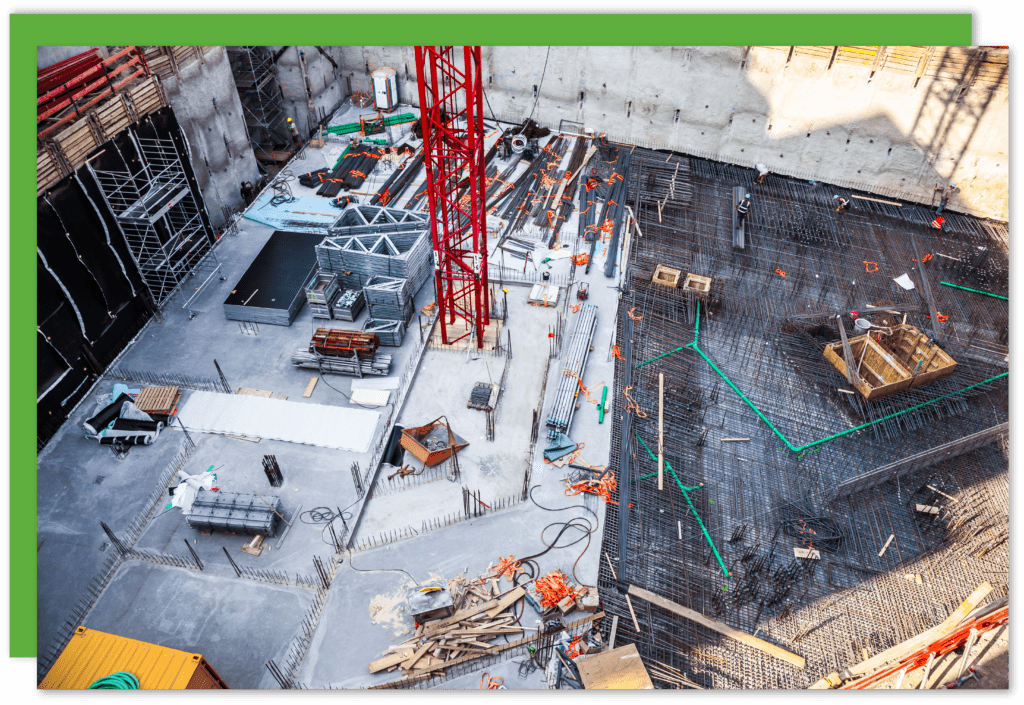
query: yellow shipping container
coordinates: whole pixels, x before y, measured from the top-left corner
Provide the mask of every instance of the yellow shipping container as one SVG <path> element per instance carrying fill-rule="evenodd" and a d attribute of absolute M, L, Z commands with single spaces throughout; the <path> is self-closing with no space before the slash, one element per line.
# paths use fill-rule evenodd
<path fill-rule="evenodd" d="M 40 685 L 40 689 L 87 689 L 97 680 L 118 672 L 128 672 L 138 678 L 140 689 L 228 689 L 227 685 L 201 655 L 181 651 L 90 629 L 80 626 Z"/>

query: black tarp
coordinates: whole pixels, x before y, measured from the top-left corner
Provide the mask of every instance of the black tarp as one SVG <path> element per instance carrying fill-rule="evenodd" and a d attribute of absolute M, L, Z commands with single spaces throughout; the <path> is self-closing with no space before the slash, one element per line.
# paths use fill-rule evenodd
<path fill-rule="evenodd" d="M 115 218 L 108 207 L 89 167 L 99 171 L 138 171 L 141 159 L 129 129 L 138 137 L 172 139 L 184 167 L 190 190 L 201 212 L 205 237 L 212 243 L 215 238 L 191 164 L 187 143 L 171 108 L 165 107 L 131 126 L 98 148 L 87 165 L 60 181 L 37 198 L 37 325 L 42 335 L 37 336 L 37 394 L 44 395 L 37 404 L 37 447 L 41 447 L 53 435 L 96 378 L 120 353 L 152 315 L 152 302 Z"/>

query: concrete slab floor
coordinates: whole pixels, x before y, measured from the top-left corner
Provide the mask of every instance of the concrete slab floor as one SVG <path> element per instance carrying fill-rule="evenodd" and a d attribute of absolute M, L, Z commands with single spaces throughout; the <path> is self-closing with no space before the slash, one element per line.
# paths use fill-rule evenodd
<path fill-rule="evenodd" d="M 248 537 L 221 534 L 205 537 L 188 528 L 178 509 L 156 514 L 135 545 L 139 549 L 185 556 L 187 540 L 208 567 L 203 573 L 137 563 L 123 565 L 86 620 L 87 625 L 154 642 L 174 637 L 197 645 L 167 644 L 204 653 L 233 687 L 277 687 L 262 664 L 269 658 L 282 659 L 312 597 L 308 591 L 238 580 L 222 554 L 225 546 L 240 566 L 313 575 L 312 555 L 330 555 L 321 528 L 306 512 L 318 506 L 341 509 L 349 518 L 361 509 L 348 467 L 355 461 L 365 470 L 370 456 L 265 440 L 255 443 L 193 432 L 196 449 L 184 468 L 193 475 L 215 466 L 219 485 L 226 490 L 280 495 L 292 527 L 279 549 L 275 538 L 258 559 L 238 550 Z M 135 448 L 123 462 L 80 436 L 81 422 L 95 411 L 83 404 L 40 456 L 40 644 L 45 646 L 107 554 L 97 550 L 91 561 L 86 557 L 105 540 L 97 523 L 102 517 L 118 533 L 137 515 L 161 473 L 180 448 L 180 431 L 167 431 L 153 447 Z M 504 357 L 483 357 L 467 362 L 465 355 L 428 350 L 401 419 L 404 426 L 424 423 L 444 413 L 471 445 L 461 453 L 462 484 L 482 492 L 484 500 L 521 493 L 532 416 L 548 383 L 543 408 L 549 405 L 562 368 L 552 359 L 547 380 L 541 379 L 548 352 L 546 332 L 558 312 L 526 305 L 526 288 L 509 286 L 508 302 L 513 358 L 494 443 L 484 441 L 484 414 L 465 407 L 473 382 L 500 378 Z M 121 368 L 217 377 L 211 360 L 217 359 L 232 388 L 249 387 L 284 394 L 297 403 L 314 371 L 291 367 L 291 352 L 307 344 L 316 322 L 305 305 L 290 327 L 262 325 L 258 336 L 244 336 L 236 323 L 223 318 L 221 302 L 272 233 L 272 228 L 242 219 L 236 236 L 223 237 L 217 249 L 225 282 L 215 281 L 188 310 L 173 302 L 164 310 L 164 324 L 151 324 L 118 364 Z M 590 535 L 570 528 L 539 561 L 542 574 L 558 568 L 591 586 L 596 582 L 604 504 L 593 497 L 566 499 L 562 471 L 536 463 L 546 438 L 542 423 L 534 465 L 534 498 L 552 514 L 530 501 L 385 547 L 354 554 L 357 569 L 401 567 L 419 579 L 481 574 L 500 554 L 521 556 L 543 552 L 566 521 L 585 516 L 594 528 Z M 365 665 L 405 631 L 403 589 L 413 581 L 399 572 L 362 573 L 343 565 L 332 587 L 316 637 L 299 675 L 300 682 L 353 687 L 393 679 L 366 674 Z M 461 489 L 443 480 L 372 498 L 358 538 L 462 508 Z M 617 292 L 604 277 L 601 246 L 590 276 L 591 302 L 602 308 L 584 384 L 612 384 L 610 349 Z M 582 457 L 590 464 L 607 464 L 611 420 L 598 426 L 594 406 L 583 401 L 570 435 L 586 444 Z M 319 383 L 310 402 L 347 405 L 353 378 L 333 375 Z M 419 333 L 413 324 L 401 349 L 385 349 L 394 356 L 391 378 L 415 364 Z M 322 150 L 310 149 L 288 168 L 295 175 L 335 160 L 330 141 Z M 270 489 L 260 463 L 265 454 L 276 455 L 286 479 L 282 488 Z M 166 617 L 180 622 L 174 625 L 154 619 L 180 595 L 206 608 Z M 543 265 L 557 276 L 567 276 L 572 263 L 562 260 Z M 416 296 L 419 309 L 434 298 L 429 284 Z M 252 643 L 266 642 L 268 655 L 252 658 Z M 264 631 L 248 635 L 242 614 Z M 575 235 L 575 214 L 566 225 L 564 241 Z M 360 328 L 359 322 L 327 322 L 331 327 Z M 280 593 L 290 595 L 283 606 L 273 606 Z M 380 437 L 387 414 L 383 414 L 374 436 Z M 536 618 L 528 606 L 523 625 Z M 573 317 L 570 313 L 565 335 L 569 340 Z M 84 481 L 102 476 L 101 485 Z M 581 504 L 597 511 L 596 520 Z"/>
<path fill-rule="evenodd" d="M 451 579 L 460 575 L 474 577 L 487 571 L 488 565 L 510 554 L 522 558 L 543 552 L 536 560 L 543 574 L 560 568 L 572 577 L 574 564 L 581 583 L 592 586 L 596 580 L 596 559 L 601 527 L 587 537 L 584 532 L 570 528 L 557 542 L 556 547 L 545 552 L 546 544 L 554 543 L 561 526 L 551 526 L 541 535 L 541 528 L 550 522 L 567 522 L 576 517 L 586 517 L 594 525 L 593 515 L 561 496 L 561 485 L 548 478 L 551 488 L 540 487 L 533 493 L 538 502 L 552 508 L 565 508 L 550 513 L 529 502 L 498 513 L 463 521 L 445 528 L 374 549 L 347 554 L 335 578 L 309 652 L 296 678 L 311 689 L 330 686 L 346 688 L 364 687 L 397 679 L 400 673 L 369 674 L 366 666 L 391 645 L 407 640 L 415 628 L 404 598 L 405 590 L 425 581 Z M 524 600 L 521 626 L 534 627 L 537 613 Z M 499 582 L 502 591 L 512 586 L 506 579 Z M 571 613 L 564 621 L 578 619 L 583 613 Z M 590 580 L 584 575 L 584 561 L 594 565 L 587 569 Z"/>
<path fill-rule="evenodd" d="M 120 568 L 84 624 L 90 628 L 189 652 L 202 654 L 231 688 L 273 688 L 278 687 L 264 664 L 269 660 L 282 664 L 294 638 L 300 633 L 302 618 L 313 602 L 316 591 L 271 585 L 233 578 L 224 578 L 186 569 L 131 562 Z"/>

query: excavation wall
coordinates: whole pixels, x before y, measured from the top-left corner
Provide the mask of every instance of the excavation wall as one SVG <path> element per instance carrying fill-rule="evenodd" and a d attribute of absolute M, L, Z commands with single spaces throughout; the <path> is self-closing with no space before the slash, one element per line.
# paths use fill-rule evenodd
<path fill-rule="evenodd" d="M 517 121 L 533 113 L 536 121 L 556 127 L 563 120 L 581 123 L 616 140 L 685 152 L 748 167 L 760 162 L 777 172 L 932 204 L 938 200 L 935 190 L 955 182 L 961 189 L 949 204 L 950 209 L 1005 220 L 1008 216 L 1009 109 L 1008 55 L 1005 49 L 938 47 L 551 47 L 499 47 L 483 47 L 486 114 Z M 400 100 L 418 105 L 413 47 L 343 47 L 341 65 L 350 90 L 369 90 L 369 72 L 384 65 L 397 68 Z"/>

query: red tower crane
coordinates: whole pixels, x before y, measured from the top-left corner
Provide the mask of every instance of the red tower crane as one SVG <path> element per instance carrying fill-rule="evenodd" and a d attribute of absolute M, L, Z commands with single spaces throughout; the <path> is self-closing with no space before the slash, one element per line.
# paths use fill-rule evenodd
<path fill-rule="evenodd" d="M 417 46 L 415 52 L 419 89 L 422 130 L 433 247 L 435 254 L 435 277 L 442 341 L 449 345 L 475 333 L 477 347 L 483 347 L 484 328 L 489 324 L 489 307 L 485 210 L 484 138 L 482 116 L 481 47 Z"/>

